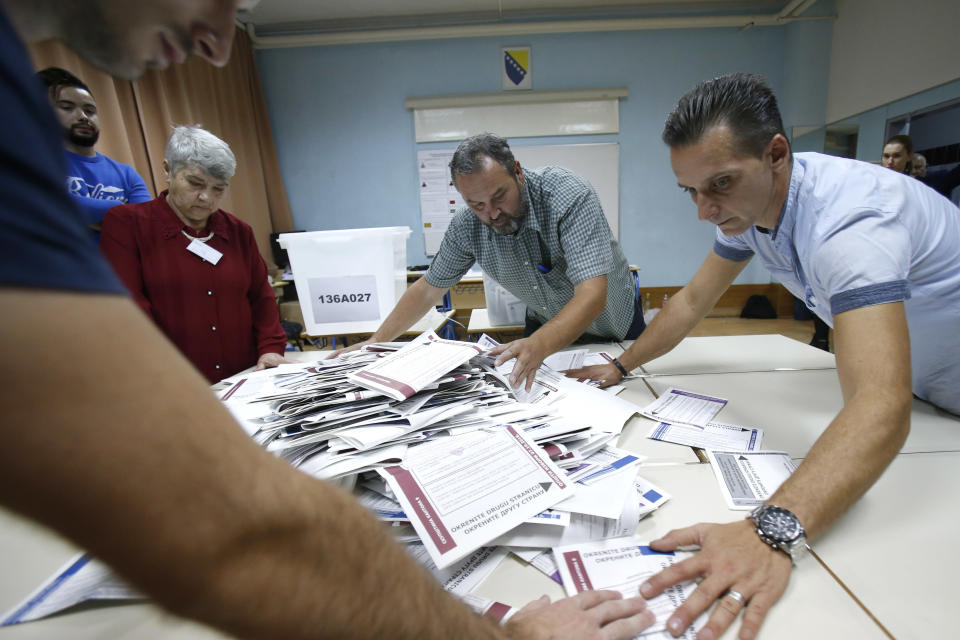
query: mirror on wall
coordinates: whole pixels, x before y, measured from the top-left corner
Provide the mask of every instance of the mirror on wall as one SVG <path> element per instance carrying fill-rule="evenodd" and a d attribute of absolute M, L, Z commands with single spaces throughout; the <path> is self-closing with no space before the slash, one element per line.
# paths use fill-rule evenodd
<path fill-rule="evenodd" d="M 957 164 L 960 160 L 960 99 L 955 99 L 890 118 L 886 121 L 885 140 L 896 134 L 905 134 L 911 137 L 915 153 L 920 153 L 926 158 L 928 166 L 933 167 Z"/>
<path fill-rule="evenodd" d="M 845 125 L 828 125 L 825 130 L 823 148 L 823 152 L 830 155 L 848 158 L 857 158 L 857 147 L 859 131 L 859 125 L 853 124 L 847 124 Z"/>

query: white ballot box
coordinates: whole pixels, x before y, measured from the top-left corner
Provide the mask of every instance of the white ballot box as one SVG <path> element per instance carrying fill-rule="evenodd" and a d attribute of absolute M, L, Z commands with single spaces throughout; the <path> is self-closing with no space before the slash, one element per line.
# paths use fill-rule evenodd
<path fill-rule="evenodd" d="M 393 308 L 406 288 L 406 241 L 411 233 L 410 227 L 384 227 L 281 234 L 278 239 L 280 245 L 288 254 L 303 315 L 306 333 L 313 335 L 333 335 L 374 332 Z"/>
<path fill-rule="evenodd" d="M 524 324 L 526 307 L 525 303 L 509 292 L 484 271 L 483 276 L 484 293 L 491 326 L 511 326 Z"/>

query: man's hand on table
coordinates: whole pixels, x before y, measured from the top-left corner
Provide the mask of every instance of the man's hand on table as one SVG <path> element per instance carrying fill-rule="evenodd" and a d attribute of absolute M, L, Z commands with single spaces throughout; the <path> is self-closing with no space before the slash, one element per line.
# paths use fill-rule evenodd
<path fill-rule="evenodd" d="M 494 366 L 498 366 L 512 359 L 516 359 L 513 369 L 509 377 L 509 382 L 515 389 L 523 385 L 526 391 L 530 391 L 537 371 L 545 358 L 549 355 L 535 334 L 530 336 L 497 346 L 490 351 L 488 355 L 497 356 Z"/>
<path fill-rule="evenodd" d="M 622 375 L 615 365 L 609 363 L 607 364 L 595 365 L 568 370 L 564 372 L 567 377 L 599 381 L 601 389 L 619 383 L 622 379 Z"/>
<path fill-rule="evenodd" d="M 552 602 L 546 595 L 526 605 L 513 616 L 505 627 L 508 637 L 518 640 L 629 640 L 654 623 L 654 614 L 648 610 L 642 597 L 624 598 L 616 591 L 588 591 Z"/>
<path fill-rule="evenodd" d="M 713 640 L 721 635 L 734 621 L 744 608 L 733 596 L 726 595 L 729 589 L 742 594 L 746 606 L 739 634 L 740 640 L 751 640 L 755 637 L 769 609 L 782 596 L 789 580 L 792 562 L 788 555 L 769 546 L 760 539 L 752 522 L 746 520 L 725 524 L 702 523 L 673 531 L 649 545 L 658 551 L 672 551 L 681 546 L 699 546 L 701 550 L 692 557 L 664 570 L 647 580 L 640 588 L 641 594 L 648 598 L 658 595 L 668 586 L 687 580 L 701 580 L 698 586 L 668 620 L 668 632 L 677 637 L 702 613 L 718 601 L 706 624 L 697 634 L 698 640 Z"/>
<path fill-rule="evenodd" d="M 292 362 L 285 359 L 281 354 L 273 353 L 265 353 L 259 357 L 256 368 L 257 372 L 264 369 L 276 367 L 282 364 L 289 364 Z"/>

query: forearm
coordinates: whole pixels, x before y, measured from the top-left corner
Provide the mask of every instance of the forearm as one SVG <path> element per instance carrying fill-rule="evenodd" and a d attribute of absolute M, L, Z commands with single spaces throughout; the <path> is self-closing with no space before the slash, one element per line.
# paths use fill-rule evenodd
<path fill-rule="evenodd" d="M 625 368 L 629 371 L 672 350 L 706 314 L 709 309 L 704 310 L 691 304 L 686 289 L 682 289 L 677 294 L 668 300 L 642 333 L 618 359 Z"/>
<path fill-rule="evenodd" d="M 372 342 L 382 342 L 391 341 L 407 330 L 427 313 L 431 307 L 436 306 L 446 290 L 431 286 L 422 276 L 406 290 L 393 310 L 383 322 L 371 338 Z"/>
<path fill-rule="evenodd" d="M 816 442 L 801 465 L 767 502 L 793 510 L 807 531 L 809 539 L 814 539 L 822 533 L 869 489 L 900 450 L 909 431 L 909 416 L 912 404 L 912 397 L 909 391 L 892 389 L 882 393 L 865 393 L 851 399 Z"/>
<path fill-rule="evenodd" d="M 256 446 L 240 429 L 198 375 L 126 299 L 110 296 L 2 291 L 3 307 L 24 309 L 6 322 L 2 342 L 10 369 L 0 396 L 5 446 L 0 453 L 0 501 L 72 538 L 166 607 L 245 638 L 308 638 L 393 637 L 407 638 L 498 637 L 498 629 L 451 599 L 391 541 L 382 526 L 343 493 L 296 471 Z M 53 339 L 40 353 L 30 347 L 38 329 Z M 41 466 L 22 451 L 44 451 Z M 83 375 L 77 375 L 75 363 L 83 363 Z"/>
<path fill-rule="evenodd" d="M 668 301 L 639 337 L 619 359 L 626 369 L 631 370 L 669 351 L 678 344 L 701 319 L 710 311 L 737 276 L 747 265 L 749 261 L 738 262 L 725 259 L 711 251 L 689 283 Z"/>
<path fill-rule="evenodd" d="M 253 529 L 256 535 L 236 539 L 218 556 L 208 572 L 214 579 L 208 590 L 220 599 L 206 609 L 224 612 L 258 611 L 255 620 L 244 614 L 209 621 L 242 637 L 271 638 L 357 638 L 446 639 L 454 637 L 488 639 L 503 637 L 495 624 L 478 616 L 450 596 L 389 537 L 385 526 L 364 512 L 349 496 L 302 475 L 298 482 L 286 481 L 260 491 L 260 495 L 277 514 L 272 526 Z M 256 575 L 270 576 L 270 583 L 251 588 Z M 204 610 L 187 603 L 188 611 L 203 616 Z"/>
<path fill-rule="evenodd" d="M 280 321 L 278 305 L 271 286 L 264 280 L 261 295 L 252 302 L 252 319 L 257 347 L 258 357 L 268 353 L 283 354 L 286 349 L 287 337 Z"/>
<path fill-rule="evenodd" d="M 583 281 L 576 286 L 574 296 L 558 313 L 533 334 L 540 342 L 546 353 L 551 354 L 569 345 L 586 331 L 590 325 L 603 311 L 606 303 L 607 284 L 606 274 Z"/>
<path fill-rule="evenodd" d="M 70 194 L 75 203 L 79 206 L 83 214 L 86 224 L 98 224 L 102 222 L 105 215 L 109 210 L 123 203 L 113 200 L 106 200 L 87 197 L 74 194 Z"/>
<path fill-rule="evenodd" d="M 837 369 L 844 400 L 844 407 L 816 442 L 802 464 L 771 498 L 771 502 L 794 511 L 813 539 L 820 534 L 870 487 L 900 450 L 908 434 L 912 399 L 909 342 L 909 335 L 903 303 L 889 303 L 851 310 L 834 316 Z"/>
<path fill-rule="evenodd" d="M 155 321 L 152 312 L 152 306 L 144 294 L 145 289 L 141 259 L 135 236 L 129 226 L 129 221 L 115 212 L 105 218 L 100 241 L 100 249 L 123 284 L 130 293 L 135 302 L 150 319 Z"/>

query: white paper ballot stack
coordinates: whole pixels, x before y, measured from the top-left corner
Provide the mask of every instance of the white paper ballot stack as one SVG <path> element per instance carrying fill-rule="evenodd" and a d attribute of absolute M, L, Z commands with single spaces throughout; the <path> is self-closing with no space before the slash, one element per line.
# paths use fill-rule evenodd
<path fill-rule="evenodd" d="M 257 444 L 302 471 L 355 492 L 359 502 L 381 521 L 448 589 L 463 599 L 509 552 L 505 545 L 539 548 L 538 556 L 553 546 L 632 534 L 642 518 L 670 498 L 666 492 L 645 482 L 637 473 L 643 458 L 611 446 L 625 423 L 640 407 L 544 367 L 537 374 L 536 393 L 526 395 L 511 388 L 506 378 L 509 368 L 496 369 L 487 353 L 493 342 L 471 343 L 442 340 L 430 331 L 409 343 L 377 343 L 332 359 L 240 374 L 217 385 L 223 402 Z M 26 601 L 6 615 L 10 624 L 41 616 L 90 598 L 120 597 L 121 591 L 104 589 L 102 581 L 90 580 L 42 607 L 22 608 Z M 510 616 L 509 606 L 476 598 L 470 605 L 502 620 Z M 538 562 L 553 573 L 552 564 L 542 557 Z M 574 364 L 585 354 L 572 354 Z"/>

